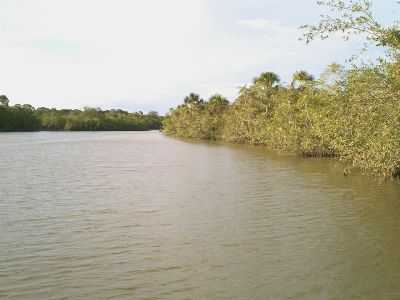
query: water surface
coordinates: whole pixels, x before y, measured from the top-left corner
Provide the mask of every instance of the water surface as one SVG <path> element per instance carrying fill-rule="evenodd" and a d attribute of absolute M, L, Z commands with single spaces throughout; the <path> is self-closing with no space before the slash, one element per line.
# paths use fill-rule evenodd
<path fill-rule="evenodd" d="M 165 137 L 157 132 L 39 133 L 0 133 L 0 299 L 83 299 L 87 300 L 116 299 L 261 299 L 400 299 L 400 184 L 390 182 L 380 183 L 368 177 L 356 175 L 344 178 L 341 166 L 334 161 L 296 158 L 268 153 L 263 148 L 185 142 Z"/>

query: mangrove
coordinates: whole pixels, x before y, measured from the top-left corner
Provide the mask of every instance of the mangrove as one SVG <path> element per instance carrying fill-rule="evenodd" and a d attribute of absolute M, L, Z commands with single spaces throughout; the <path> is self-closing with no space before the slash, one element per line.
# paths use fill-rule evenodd
<path fill-rule="evenodd" d="M 11 106 L 7 97 L 3 94 L 0 98 L 0 131 L 35 131 L 39 130 L 54 131 L 134 131 L 157 130 L 161 128 L 162 117 L 156 112 L 152 111 L 146 114 L 140 111 L 132 113 L 120 109 L 102 110 L 99 108 L 94 108 L 86 107 L 82 110 L 74 109 L 60 109 L 40 107 L 36 109 L 32 106 L 28 104 L 22 105 L 18 104 Z"/>
<path fill-rule="evenodd" d="M 164 134 L 179 137 L 263 145 L 279 151 L 295 152 L 301 155 L 315 157 L 334 157 L 347 162 L 351 166 L 375 174 L 388 177 L 400 175 L 400 33 L 398 25 L 386 26 L 380 24 L 373 18 L 370 1 L 319 1 L 319 4 L 328 6 L 333 15 L 323 15 L 319 24 L 302 26 L 306 31 L 303 38 L 307 43 L 316 38 L 324 39 L 337 32 L 343 33 L 346 40 L 353 34 L 361 34 L 370 42 L 385 48 L 387 55 L 374 63 L 355 63 L 346 68 L 338 64 L 331 64 L 318 78 L 303 70 L 294 73 L 290 83 L 286 84 L 281 83 L 279 76 L 273 72 L 265 72 L 255 78 L 251 84 L 241 88 L 238 97 L 231 103 L 221 95 L 216 95 L 205 101 L 198 95 L 193 93 L 186 97 L 183 104 L 171 109 L 163 121 Z"/>

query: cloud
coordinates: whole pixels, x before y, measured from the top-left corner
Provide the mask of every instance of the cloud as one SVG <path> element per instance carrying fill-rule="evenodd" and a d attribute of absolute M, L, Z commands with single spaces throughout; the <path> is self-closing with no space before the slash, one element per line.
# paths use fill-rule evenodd
<path fill-rule="evenodd" d="M 182 74 L 188 73 L 187 66 L 191 66 L 199 46 L 197 38 L 201 33 L 201 21 L 206 19 L 203 15 L 203 0 L 186 1 L 180 0 L 160 1 L 156 0 L 136 1 L 118 0 L 114 1 L 88 0 L 50 1 L 46 0 L 30 1 L 15 0 L 0 3 L 0 18 L 5 25 L 0 33 L 0 62 L 2 69 L 0 76 L 0 88 L 16 102 L 33 102 L 38 105 L 72 106 L 93 105 L 110 106 L 124 98 L 132 108 L 140 107 L 144 104 L 159 101 L 179 85 L 178 81 Z"/>
<path fill-rule="evenodd" d="M 237 87 L 245 84 L 262 71 L 272 70 L 287 78 L 298 68 L 304 68 L 316 73 L 328 63 L 349 57 L 354 45 L 350 43 L 338 45 L 336 40 L 306 46 L 297 40 L 300 34 L 297 24 L 283 21 L 285 5 L 278 9 L 261 11 L 260 4 L 273 4 L 271 0 L 243 1 L 222 0 L 217 3 L 213 0 L 111 0 L 1 0 L 0 5 L 0 93 L 7 94 L 13 103 L 31 103 L 36 106 L 77 107 L 88 106 L 100 106 L 104 108 L 119 107 L 131 110 L 158 110 L 164 113 L 171 106 L 178 104 L 186 94 L 193 91 L 201 93 L 205 98 L 218 91 L 233 99 L 237 93 Z"/>
<path fill-rule="evenodd" d="M 240 25 L 242 25 L 251 29 L 260 30 L 270 29 L 275 27 L 278 26 L 269 20 L 265 19 L 248 19 L 246 20 L 239 20 L 237 23 Z"/>
<path fill-rule="evenodd" d="M 238 25 L 248 30 L 260 33 L 261 34 L 268 35 L 269 38 L 273 37 L 277 37 L 283 39 L 287 41 L 297 41 L 301 33 L 298 27 L 281 24 L 281 23 L 267 19 L 255 18 L 257 19 L 245 19 L 237 21 Z"/>

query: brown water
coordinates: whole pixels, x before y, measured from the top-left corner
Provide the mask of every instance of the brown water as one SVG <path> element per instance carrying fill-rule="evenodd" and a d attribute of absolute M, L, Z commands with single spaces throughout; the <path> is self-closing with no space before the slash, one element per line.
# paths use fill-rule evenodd
<path fill-rule="evenodd" d="M 307 159 L 269 154 L 262 148 L 184 142 L 164 137 L 159 132 L 133 133 L 41 133 L 0 134 L 0 299 L 94 299 L 253 299 L 400 299 L 400 183 L 381 183 L 364 176 L 343 177 L 342 167 L 334 161 Z"/>

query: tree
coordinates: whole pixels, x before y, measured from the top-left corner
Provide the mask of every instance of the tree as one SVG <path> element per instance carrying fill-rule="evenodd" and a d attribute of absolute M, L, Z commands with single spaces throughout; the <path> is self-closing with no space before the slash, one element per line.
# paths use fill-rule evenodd
<path fill-rule="evenodd" d="M 223 102 L 217 94 L 202 106 L 181 105 L 171 111 L 164 120 L 164 132 L 171 135 L 189 138 L 198 138 L 240 143 L 261 144 L 277 150 L 294 152 L 309 157 L 338 157 L 350 166 L 381 175 L 400 177 L 400 107 L 399 103 L 400 87 L 400 34 L 397 26 L 383 26 L 376 22 L 370 10 L 371 2 L 364 0 L 329 0 L 317 2 L 332 9 L 330 15 L 324 16 L 319 24 L 314 26 L 304 26 L 308 31 L 305 35 L 307 42 L 319 37 L 324 39 L 335 33 L 343 33 L 346 40 L 353 34 L 365 34 L 369 41 L 388 48 L 391 59 L 381 59 L 375 64 L 352 65 L 348 70 L 337 64 L 330 65 L 315 81 L 314 76 L 304 71 L 295 72 L 291 85 L 279 84 L 279 77 L 274 73 L 266 72 L 254 79 L 253 84 L 241 88 L 238 97 L 231 104 L 220 106 Z M 188 97 L 185 102 L 192 102 Z"/>
<path fill-rule="evenodd" d="M 341 82 L 344 82 L 346 74 L 345 71 L 344 67 L 336 63 L 331 63 L 333 64 L 328 65 L 321 75 L 320 78 L 322 83 L 327 87 L 328 87 L 336 85 Z"/>
<path fill-rule="evenodd" d="M 387 47 L 393 50 L 400 50 L 400 28 L 397 24 L 386 26 L 379 23 L 374 17 L 371 10 L 372 2 L 368 0 L 330 0 L 326 1 L 317 1 L 318 5 L 325 6 L 330 9 L 330 14 L 322 15 L 319 23 L 315 25 L 304 25 L 300 27 L 306 31 L 303 35 L 303 39 L 308 43 L 317 38 L 325 39 L 335 33 L 342 33 L 345 40 L 349 39 L 351 35 L 365 34 L 368 41 L 372 42 L 379 46 Z"/>
<path fill-rule="evenodd" d="M 6 95 L 0 95 L 0 105 L 8 107 L 9 105 L 9 100 Z"/>
<path fill-rule="evenodd" d="M 194 93 L 190 93 L 188 97 L 187 95 L 184 99 L 184 103 L 187 104 L 195 104 L 195 105 L 204 103 L 204 101 L 199 95 Z"/>
<path fill-rule="evenodd" d="M 268 87 L 272 87 L 280 82 L 280 79 L 278 75 L 272 72 L 265 72 L 261 74 L 259 74 L 261 75 L 253 79 L 253 83 L 256 84 L 260 84 L 264 85 Z"/>
<path fill-rule="evenodd" d="M 298 71 L 293 74 L 293 78 L 292 80 L 291 87 L 294 88 L 297 86 L 295 85 L 302 86 L 307 83 L 314 81 L 315 77 L 307 72 L 308 71 L 300 70 L 302 71 Z"/>
<path fill-rule="evenodd" d="M 159 117 L 159 115 L 157 111 L 149 111 L 147 115 L 150 117 Z"/>
<path fill-rule="evenodd" d="M 208 103 L 209 105 L 218 106 L 224 106 L 229 104 L 229 102 L 226 98 L 221 95 L 217 94 L 215 94 L 209 98 Z"/>

